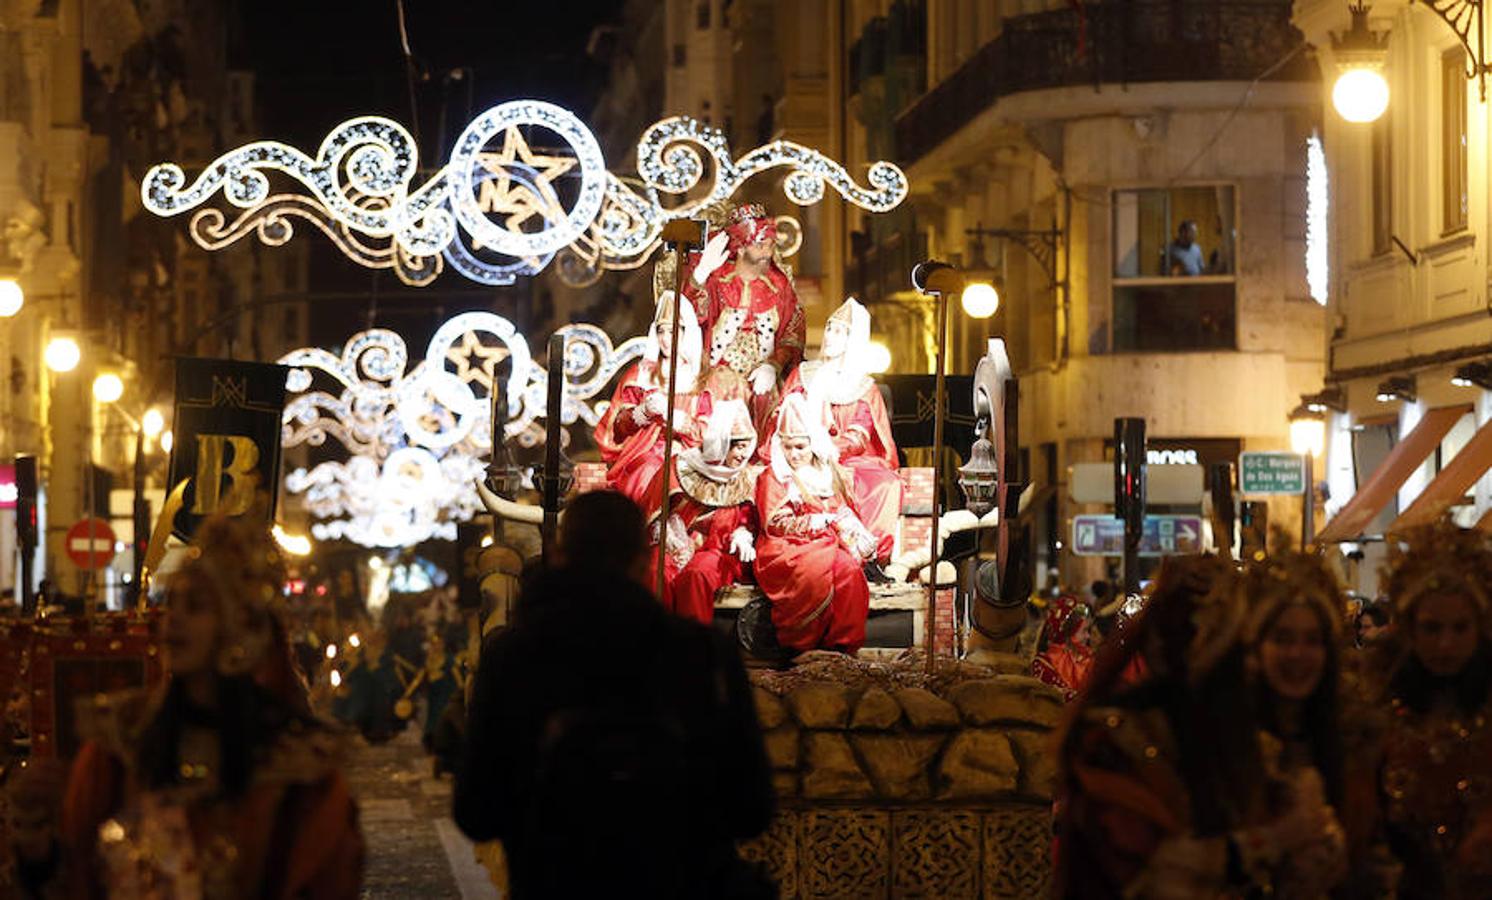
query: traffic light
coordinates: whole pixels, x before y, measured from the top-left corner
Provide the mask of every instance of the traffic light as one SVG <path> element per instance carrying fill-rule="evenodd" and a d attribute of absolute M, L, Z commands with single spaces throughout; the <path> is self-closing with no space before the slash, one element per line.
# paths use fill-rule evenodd
<path fill-rule="evenodd" d="M 1127 529 L 1137 535 L 1143 532 L 1146 503 L 1146 424 L 1144 418 L 1116 418 L 1114 422 L 1114 489 L 1115 517 L 1124 521 Z"/>
<path fill-rule="evenodd" d="M 17 492 L 16 512 L 18 535 L 18 544 L 27 551 L 35 550 L 39 539 L 37 518 L 38 482 L 37 462 L 35 455 L 16 455 L 14 462 L 15 477 Z"/>

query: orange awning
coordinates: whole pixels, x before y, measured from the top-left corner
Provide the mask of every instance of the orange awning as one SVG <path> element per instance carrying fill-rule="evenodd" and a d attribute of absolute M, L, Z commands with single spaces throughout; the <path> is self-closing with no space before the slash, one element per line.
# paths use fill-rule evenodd
<path fill-rule="evenodd" d="M 1413 472 L 1433 452 L 1456 422 L 1469 410 L 1466 405 L 1430 409 L 1414 429 L 1401 439 L 1343 508 L 1318 534 L 1317 541 L 1324 543 L 1354 540 L 1362 536 L 1363 531 L 1394 497 L 1396 493 Z"/>
<path fill-rule="evenodd" d="M 1461 501 L 1472 486 L 1492 465 L 1492 422 L 1481 427 L 1467 444 L 1449 462 L 1407 509 L 1403 511 L 1387 529 L 1388 533 L 1398 533 L 1410 528 L 1435 522 L 1447 509 Z"/>
<path fill-rule="evenodd" d="M 1481 517 L 1477 522 L 1474 527 L 1485 531 L 1492 531 L 1492 508 L 1489 508 Z"/>

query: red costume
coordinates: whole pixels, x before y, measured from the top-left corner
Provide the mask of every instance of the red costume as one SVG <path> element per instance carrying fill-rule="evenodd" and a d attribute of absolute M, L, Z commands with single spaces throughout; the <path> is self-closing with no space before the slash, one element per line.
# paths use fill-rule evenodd
<path fill-rule="evenodd" d="M 1077 634 L 1087 617 L 1087 608 L 1071 595 L 1064 595 L 1053 600 L 1047 612 L 1045 630 L 1047 641 L 1047 648 L 1032 661 L 1032 675 L 1062 691 L 1065 699 L 1072 700 L 1086 683 L 1093 664 L 1094 652 Z"/>
<path fill-rule="evenodd" d="M 775 370 L 777 385 L 802 359 L 807 327 L 799 299 L 787 274 L 772 259 L 760 275 L 746 276 L 740 261 L 744 251 L 769 252 L 776 239 L 776 225 L 759 204 L 737 207 L 727 230 L 729 254 L 723 259 L 713 256 L 709 247 L 694 274 L 686 280 L 686 295 L 692 301 L 703 332 L 706 369 L 713 371 L 709 380 L 718 396 L 750 398 L 753 417 L 760 430 L 776 401 L 776 390 L 757 390 L 747 383 L 763 364 Z"/>
<path fill-rule="evenodd" d="M 755 513 L 752 500 L 759 468 L 748 464 L 755 451 L 756 436 L 747 407 L 740 400 L 715 403 L 700 447 L 681 451 L 676 463 L 668 527 L 664 531 L 665 563 L 664 606 L 674 613 L 708 624 L 713 620 L 716 592 L 740 579 L 744 564 L 755 558 Z M 730 459 L 732 444 L 738 444 L 739 463 Z M 657 478 L 648 495 L 656 498 L 658 491 Z"/>
<path fill-rule="evenodd" d="M 772 606 L 772 619 L 780 646 L 799 652 L 821 648 L 854 654 L 864 642 L 870 590 L 862 566 L 881 550 L 881 544 L 857 518 L 852 497 L 828 457 L 833 452 L 827 435 L 808 412 L 802 395 L 789 395 L 781 405 L 772 451 L 772 465 L 757 481 L 756 502 L 762 526 L 755 565 L 757 581 Z M 790 467 L 782 445 L 784 438 L 810 437 L 813 460 L 796 468 Z"/>
<path fill-rule="evenodd" d="M 594 436 L 607 467 L 607 483 L 646 509 L 657 507 L 656 497 L 650 504 L 645 496 L 650 485 L 654 486 L 662 465 L 669 360 L 661 351 L 659 332 L 671 333 L 672 293 L 665 293 L 660 297 L 657 315 L 651 328 L 645 357 L 625 373 L 614 393 L 612 403 L 598 422 Z M 699 409 L 699 399 L 693 392 L 699 369 L 700 332 L 689 304 L 680 303 L 681 317 L 679 332 L 680 356 L 677 377 L 675 440 L 686 447 L 697 444 L 699 438 L 695 415 L 709 411 Z"/>
<path fill-rule="evenodd" d="M 866 525 L 878 539 L 886 538 L 887 557 L 896 537 L 904 489 L 898 473 L 899 461 L 885 404 L 877 384 L 862 368 L 870 337 L 870 318 L 865 308 L 851 297 L 827 320 L 821 359 L 804 363 L 789 376 L 785 392 L 804 391 L 813 406 L 822 405 L 828 431 L 837 452 L 837 462 L 851 477 L 856 506 Z"/>

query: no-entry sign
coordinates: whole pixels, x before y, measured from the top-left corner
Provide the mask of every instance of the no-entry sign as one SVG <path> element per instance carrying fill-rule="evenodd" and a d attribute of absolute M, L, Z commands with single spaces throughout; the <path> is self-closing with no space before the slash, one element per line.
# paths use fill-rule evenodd
<path fill-rule="evenodd" d="M 115 556 L 116 537 L 108 523 L 102 519 L 86 518 L 71 526 L 66 535 L 66 551 L 71 560 L 80 568 L 91 570 L 105 568 Z"/>

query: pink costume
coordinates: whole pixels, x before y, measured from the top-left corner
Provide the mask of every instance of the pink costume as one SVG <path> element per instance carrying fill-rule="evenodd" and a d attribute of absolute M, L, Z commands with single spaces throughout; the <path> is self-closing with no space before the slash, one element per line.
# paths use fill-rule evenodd
<path fill-rule="evenodd" d="M 832 462 L 832 442 L 819 420 L 808 412 L 806 400 L 799 394 L 788 396 L 780 406 L 771 454 L 771 466 L 757 479 L 756 504 L 763 531 L 757 543 L 756 573 L 758 583 L 772 606 L 771 618 L 781 647 L 798 652 L 821 648 L 854 654 L 864 642 L 870 590 L 862 566 L 878 552 L 878 541 L 858 519 L 852 496 Z M 789 466 L 782 445 L 784 438 L 809 437 L 813 451 L 812 461 L 795 469 Z"/>

